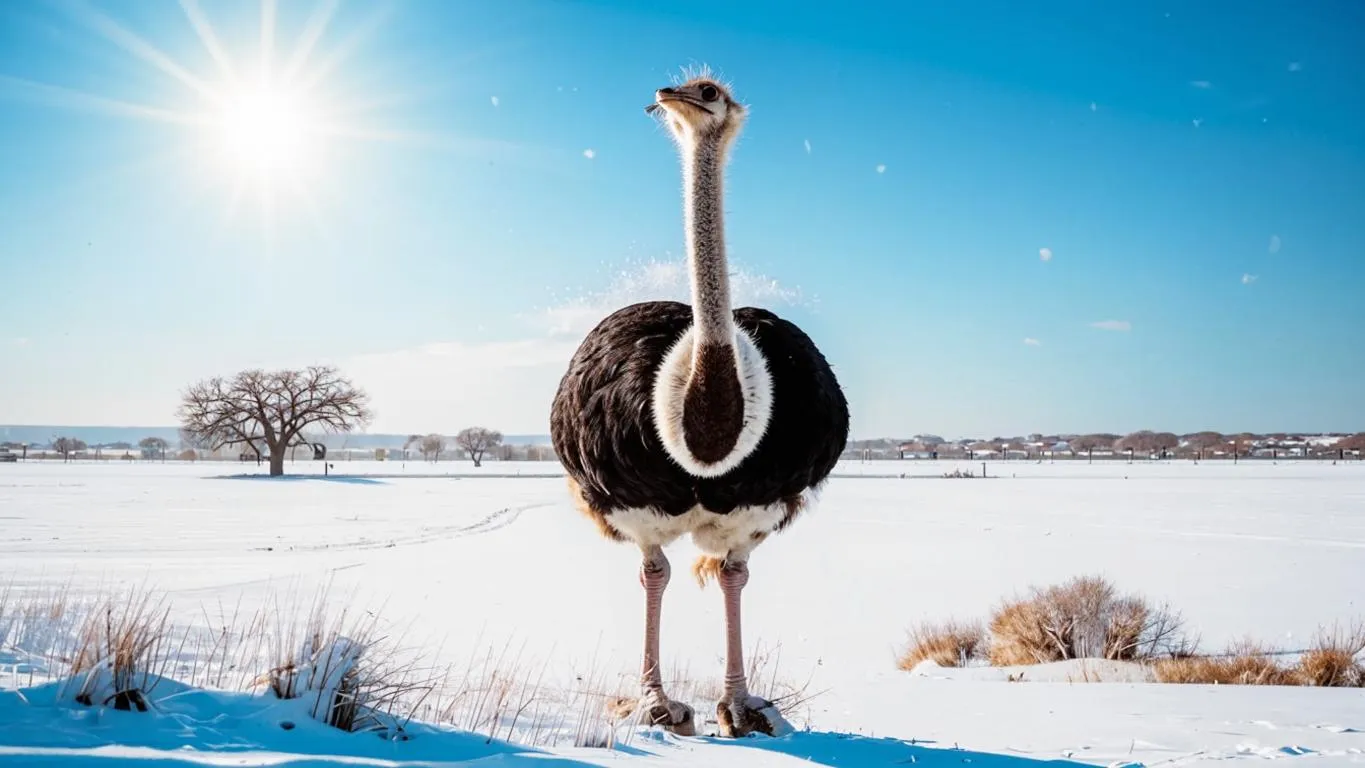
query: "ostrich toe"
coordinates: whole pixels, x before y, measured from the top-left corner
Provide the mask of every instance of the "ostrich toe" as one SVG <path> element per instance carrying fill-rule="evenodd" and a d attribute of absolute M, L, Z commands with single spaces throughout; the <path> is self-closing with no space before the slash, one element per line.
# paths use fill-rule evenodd
<path fill-rule="evenodd" d="M 750 695 L 742 700 L 723 700 L 717 704 L 717 720 L 721 736 L 729 738 L 740 738 L 756 732 L 773 737 L 780 737 L 791 733 L 795 730 L 774 704 L 760 697 Z"/>
<path fill-rule="evenodd" d="M 617 720 L 625 720 L 638 711 L 640 724 L 651 726 L 657 725 L 679 736 L 696 736 L 694 709 L 686 704 L 673 700 L 653 691 L 648 691 L 639 699 L 625 698 L 617 699 L 610 707 L 613 718 Z"/>

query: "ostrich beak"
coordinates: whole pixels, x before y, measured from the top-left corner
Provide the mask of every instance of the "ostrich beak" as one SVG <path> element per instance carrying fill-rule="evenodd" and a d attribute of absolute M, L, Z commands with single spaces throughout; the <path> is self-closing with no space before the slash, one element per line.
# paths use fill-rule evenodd
<path fill-rule="evenodd" d="M 663 102 L 668 101 L 678 101 L 690 103 L 695 103 L 683 93 L 672 87 L 667 87 L 656 90 L 656 98 L 655 102 L 645 107 L 646 114 L 653 114 L 662 109 Z"/>

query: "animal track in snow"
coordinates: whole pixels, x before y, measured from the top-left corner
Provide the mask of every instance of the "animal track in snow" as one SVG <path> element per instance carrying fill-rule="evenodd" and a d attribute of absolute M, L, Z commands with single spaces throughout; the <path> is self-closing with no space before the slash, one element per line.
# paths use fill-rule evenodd
<path fill-rule="evenodd" d="M 515 522 L 524 511 L 549 504 L 535 504 L 517 507 L 508 507 L 500 509 L 471 524 L 428 527 L 424 526 L 414 533 L 384 539 L 362 538 L 354 541 L 324 544 L 298 545 L 291 547 L 276 547 L 277 551 L 347 551 L 385 549 L 418 545 L 492 532 L 508 526 Z"/>

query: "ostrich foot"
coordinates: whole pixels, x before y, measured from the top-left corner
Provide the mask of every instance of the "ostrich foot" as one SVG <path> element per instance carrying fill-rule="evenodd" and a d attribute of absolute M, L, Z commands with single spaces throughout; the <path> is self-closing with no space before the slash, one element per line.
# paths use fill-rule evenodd
<path fill-rule="evenodd" d="M 660 692 L 651 691 L 636 699 L 623 697 L 615 700 L 609 707 L 613 719 L 620 721 L 627 719 L 638 711 L 640 724 L 650 726 L 658 725 L 679 736 L 696 736 L 694 710 L 686 704 L 669 699 Z"/>
<path fill-rule="evenodd" d="M 738 738 L 757 732 L 773 737 L 779 737 L 792 733 L 795 729 L 783 716 L 776 705 L 760 697 L 750 695 L 742 699 L 723 700 L 717 704 L 717 720 L 721 737 Z"/>

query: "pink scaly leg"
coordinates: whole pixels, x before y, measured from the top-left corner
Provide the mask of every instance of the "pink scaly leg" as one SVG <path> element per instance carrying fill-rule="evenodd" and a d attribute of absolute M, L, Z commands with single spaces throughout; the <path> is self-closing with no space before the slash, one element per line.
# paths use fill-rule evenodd
<path fill-rule="evenodd" d="M 721 735 L 727 737 L 742 737 L 756 730 L 771 736 L 781 736 L 794 730 L 772 703 L 749 693 L 743 659 L 741 595 L 749 575 L 746 561 L 725 562 L 718 577 L 725 601 L 726 645 L 726 671 L 723 700 L 717 704 L 717 720 Z"/>
<path fill-rule="evenodd" d="M 640 581 L 646 592 L 645 640 L 642 667 L 642 681 L 643 695 L 639 703 L 642 723 L 660 725 L 677 734 L 688 736 L 695 735 L 693 710 L 685 704 L 671 700 L 665 694 L 661 671 L 659 645 L 662 597 L 671 575 L 671 568 L 668 560 L 659 547 L 646 550 L 640 573 Z"/>

